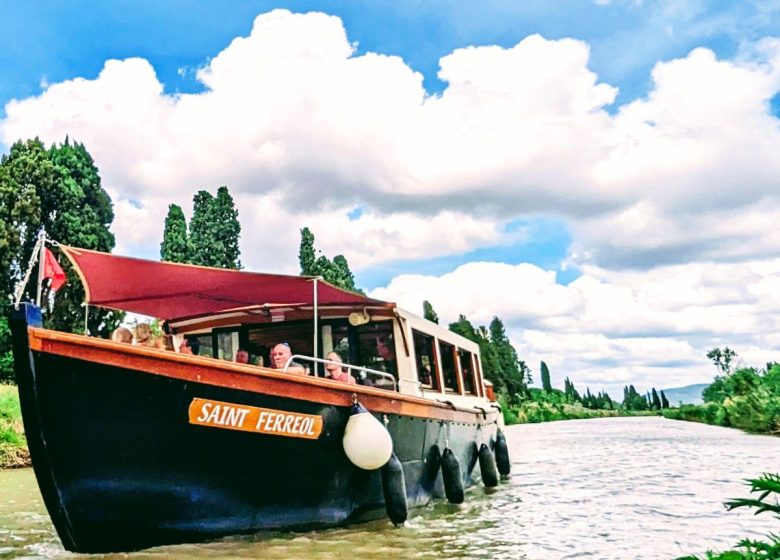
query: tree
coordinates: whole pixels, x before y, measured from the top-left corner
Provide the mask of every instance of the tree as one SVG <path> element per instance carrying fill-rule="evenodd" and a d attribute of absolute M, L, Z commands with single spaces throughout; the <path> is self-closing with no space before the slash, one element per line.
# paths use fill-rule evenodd
<path fill-rule="evenodd" d="M 540 365 L 540 372 L 543 390 L 548 393 L 552 391 L 552 388 L 550 380 L 550 376 L 548 367 L 543 360 Z"/>
<path fill-rule="evenodd" d="M 299 261 L 301 268 L 300 276 L 320 276 L 321 272 L 316 268 L 316 253 L 314 247 L 314 236 L 307 226 L 300 230 L 301 240 L 299 250 Z"/>
<path fill-rule="evenodd" d="M 217 267 L 231 269 L 241 269 L 239 242 L 240 238 L 241 228 L 238 218 L 238 211 L 235 207 L 234 200 L 230 194 L 227 186 L 222 186 L 217 189 L 217 194 L 212 203 L 211 215 L 218 227 L 212 229 L 214 237 L 214 244 L 219 251 Z"/>
<path fill-rule="evenodd" d="M 161 260 L 164 261 L 178 263 L 190 263 L 191 254 L 190 242 L 187 233 L 187 225 L 185 216 L 180 206 L 171 203 L 165 222 L 163 238 L 161 245 Z"/>
<path fill-rule="evenodd" d="M 39 139 L 15 142 L 7 156 L 0 157 L 0 288 L 7 294 L 12 293 L 24 275 L 41 228 L 45 228 L 48 237 L 61 243 L 109 253 L 116 243 L 109 229 L 114 217 L 111 200 L 103 188 L 97 167 L 83 144 L 73 143 L 66 138 L 65 142 L 47 149 Z M 51 299 L 47 288 L 43 292 L 42 302 L 53 302 L 52 306 L 44 305 L 42 311 L 45 325 L 51 329 L 84 332 L 84 289 L 68 261 L 60 258 L 60 263 L 67 275 L 67 284 Z M 107 336 L 119 322 L 124 314 L 93 307 L 89 309 L 88 324 L 91 334 Z M 10 351 L 8 339 L 0 335 L 0 375 L 9 378 Z M 28 282 L 23 291 L 23 299 L 34 300 L 37 290 L 36 282 Z M 4 310 L 0 331 L 7 329 L 7 309 Z M 37 278 L 37 265 L 32 269 L 31 278 Z"/>
<path fill-rule="evenodd" d="M 655 388 L 653 387 L 651 391 L 652 395 L 652 405 L 654 409 L 659 410 L 663 408 L 662 403 L 657 392 Z"/>
<path fill-rule="evenodd" d="M 193 215 L 190 226 L 191 263 L 199 265 L 230 269 L 241 269 L 239 242 L 241 228 L 238 219 L 238 212 L 235 208 L 234 202 L 226 186 L 222 186 L 218 189 L 216 198 L 204 190 L 198 191 L 193 199 Z"/>
<path fill-rule="evenodd" d="M 112 201 L 102 186 L 98 168 L 82 143 L 71 143 L 67 137 L 63 144 L 51 146 L 49 156 L 55 167 L 56 179 L 51 193 L 42 195 L 42 223 L 50 237 L 64 244 L 110 253 L 115 245 L 115 239 L 109 228 L 114 218 Z M 123 319 L 124 313 L 90 306 L 86 325 L 82 304 L 85 298 L 84 287 L 67 259 L 59 260 L 68 277 L 68 283 L 54 296 L 52 309 L 46 322 L 48 328 L 73 332 L 83 332 L 107 338 Z"/>
<path fill-rule="evenodd" d="M 517 353 L 507 337 L 503 322 L 495 315 L 489 326 L 490 345 L 493 349 L 497 360 L 498 374 L 502 379 L 510 398 L 516 400 L 523 397 L 527 392 L 527 377 L 530 377 L 530 368 L 518 358 Z"/>
<path fill-rule="evenodd" d="M 360 293 L 364 293 L 356 287 L 354 276 L 349 267 L 347 259 L 342 255 L 336 255 L 332 261 L 322 254 L 318 256 L 314 246 L 315 237 L 308 227 L 300 229 L 301 237 L 299 249 L 299 260 L 302 276 L 322 277 L 326 281 L 338 287 Z"/>
<path fill-rule="evenodd" d="M 727 347 L 725 347 L 722 351 L 718 346 L 708 352 L 706 355 L 714 364 L 720 373 L 726 375 L 730 374 L 732 361 L 737 356 L 736 352 Z"/>
<path fill-rule="evenodd" d="M 432 305 L 428 300 L 423 300 L 423 314 L 424 318 L 437 324 L 439 323 L 439 318 Z"/>
<path fill-rule="evenodd" d="M 215 266 L 218 261 L 219 250 L 215 245 L 215 235 L 213 230 L 218 226 L 214 221 L 213 208 L 213 202 L 214 198 L 208 191 L 200 190 L 193 196 L 193 215 L 190 224 L 191 263 L 204 266 Z"/>
<path fill-rule="evenodd" d="M 661 390 L 660 393 L 661 404 L 663 409 L 666 409 L 670 407 L 669 402 L 667 399 L 663 390 Z"/>

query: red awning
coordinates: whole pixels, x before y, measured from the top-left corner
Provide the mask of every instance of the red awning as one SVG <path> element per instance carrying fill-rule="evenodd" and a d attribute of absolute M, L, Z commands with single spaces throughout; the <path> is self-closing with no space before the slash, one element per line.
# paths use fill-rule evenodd
<path fill-rule="evenodd" d="M 198 317 L 241 308 L 263 306 L 313 306 L 313 280 L 309 277 L 256 273 L 146 260 L 109 254 L 60 245 L 60 247 L 73 264 L 84 285 L 86 302 L 93 305 L 142 314 L 170 321 L 180 319 Z M 394 304 L 372 299 L 337 287 L 320 280 L 317 284 L 318 305 L 323 307 L 344 306 L 384 307 L 393 308 Z"/>

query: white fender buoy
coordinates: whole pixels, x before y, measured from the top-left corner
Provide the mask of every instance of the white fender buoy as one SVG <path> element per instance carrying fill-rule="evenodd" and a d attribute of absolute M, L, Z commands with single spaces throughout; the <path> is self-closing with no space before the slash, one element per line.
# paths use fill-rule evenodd
<path fill-rule="evenodd" d="M 392 455 L 393 447 L 391 436 L 383 424 L 369 413 L 360 403 L 355 402 L 352 407 L 350 416 L 346 425 L 342 442 L 345 453 L 349 459 L 355 466 L 367 470 L 375 470 L 386 464 Z"/>

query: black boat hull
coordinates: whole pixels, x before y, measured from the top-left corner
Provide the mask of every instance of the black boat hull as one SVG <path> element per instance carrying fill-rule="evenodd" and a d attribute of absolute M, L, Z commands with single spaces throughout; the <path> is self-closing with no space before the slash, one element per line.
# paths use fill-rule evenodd
<path fill-rule="evenodd" d="M 366 471 L 352 465 L 343 451 L 342 439 L 350 407 L 314 401 L 304 393 L 285 395 L 265 393 L 255 385 L 251 390 L 232 382 L 222 385 L 156 374 L 28 347 L 26 326 L 15 320 L 14 334 L 17 377 L 26 431 L 36 474 L 49 512 L 66 549 L 81 552 L 127 551 L 163 544 L 200 541 L 232 534 L 249 533 L 264 529 L 334 526 L 385 512 L 380 470 Z M 495 410 L 488 414 L 473 414 L 473 421 L 451 421 L 409 414 L 374 414 L 388 426 L 396 455 L 403 465 L 409 508 L 444 495 L 438 463 L 439 452 L 448 444 L 461 462 L 464 487 L 478 481 L 477 450 L 481 442 L 494 442 L 496 427 Z M 191 424 L 189 413 L 194 398 L 322 417 L 322 429 L 317 440 Z"/>

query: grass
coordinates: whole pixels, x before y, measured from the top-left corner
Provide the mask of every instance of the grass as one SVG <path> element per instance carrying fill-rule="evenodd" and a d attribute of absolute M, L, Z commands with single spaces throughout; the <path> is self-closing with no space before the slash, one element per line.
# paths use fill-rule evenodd
<path fill-rule="evenodd" d="M 12 385 L 0 385 L 0 468 L 10 468 L 30 466 L 30 459 L 23 428 L 20 405 L 17 388 Z"/>
<path fill-rule="evenodd" d="M 522 423 L 537 423 L 550 421 L 628 416 L 658 415 L 658 411 L 627 411 L 622 409 L 608 410 L 600 409 L 596 410 L 583 407 L 579 404 L 562 404 L 542 403 L 530 401 L 519 406 L 503 406 L 505 421 L 506 425 Z"/>

